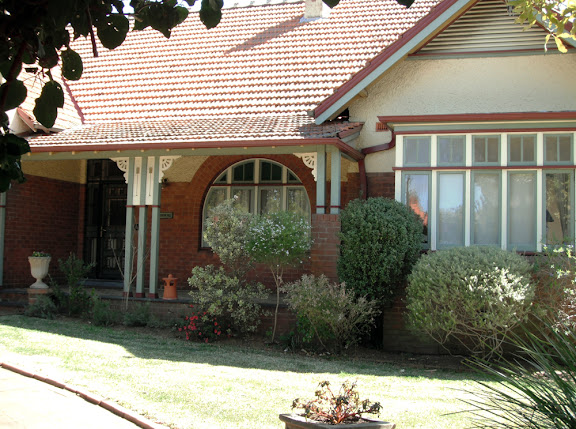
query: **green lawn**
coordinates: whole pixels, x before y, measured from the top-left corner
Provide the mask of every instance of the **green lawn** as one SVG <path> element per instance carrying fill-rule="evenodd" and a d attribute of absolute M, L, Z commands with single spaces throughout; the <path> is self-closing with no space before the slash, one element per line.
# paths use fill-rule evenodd
<path fill-rule="evenodd" d="M 154 420 L 175 428 L 282 428 L 277 414 L 290 412 L 292 400 L 298 397 L 311 399 L 318 382 L 329 379 L 333 385 L 348 379 L 357 379 L 361 397 L 380 402 L 384 408 L 379 418 L 397 423 L 398 429 L 419 428 L 443 428 L 458 429 L 470 426 L 469 416 L 464 413 L 450 414 L 467 408 L 460 400 L 467 395 L 462 391 L 476 388 L 473 374 L 446 370 L 415 369 L 399 364 L 385 364 L 350 358 L 329 359 L 297 355 L 276 350 L 255 349 L 224 344 L 201 344 L 182 341 L 167 330 L 165 337 L 133 331 L 91 326 L 85 322 L 64 320 L 50 321 L 19 316 L 1 316 L 0 321 L 0 360 L 64 382 L 84 387 Z"/>

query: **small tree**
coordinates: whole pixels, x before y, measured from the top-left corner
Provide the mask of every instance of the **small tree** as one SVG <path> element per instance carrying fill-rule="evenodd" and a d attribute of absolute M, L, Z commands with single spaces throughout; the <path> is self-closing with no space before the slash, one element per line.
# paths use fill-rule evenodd
<path fill-rule="evenodd" d="M 248 234 L 250 229 L 251 220 L 253 215 L 242 210 L 238 206 L 235 198 L 226 200 L 210 210 L 204 237 L 206 241 L 211 247 L 231 274 L 241 280 L 244 280 L 246 274 L 252 267 L 250 259 L 250 255 L 247 249 Z"/>
<path fill-rule="evenodd" d="M 423 226 L 419 217 L 407 206 L 394 200 L 381 198 L 370 198 L 366 200 L 353 200 L 341 213 L 341 255 L 337 264 L 339 278 L 359 295 L 385 303 L 392 301 L 396 286 L 404 281 L 420 254 L 423 236 Z"/>
<path fill-rule="evenodd" d="M 276 306 L 274 316 L 274 323 L 271 342 L 274 342 L 277 324 L 277 318 L 284 271 L 287 267 L 294 266 L 302 263 L 307 256 L 311 246 L 310 225 L 308 221 L 301 216 L 287 211 L 281 211 L 255 217 L 251 225 L 247 245 L 248 252 L 255 262 L 262 263 L 268 266 L 274 279 L 276 288 Z"/>

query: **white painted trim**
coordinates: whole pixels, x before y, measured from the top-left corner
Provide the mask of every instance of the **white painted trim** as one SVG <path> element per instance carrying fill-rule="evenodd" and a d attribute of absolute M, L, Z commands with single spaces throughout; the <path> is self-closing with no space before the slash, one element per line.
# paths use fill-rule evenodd
<path fill-rule="evenodd" d="M 472 206 L 474 202 L 472 200 L 472 186 L 471 182 L 472 170 L 465 170 L 464 198 L 463 206 L 464 210 L 464 246 L 470 246 L 471 242 L 471 216 Z M 466 200 L 468 200 L 470 204 L 466 204 Z"/>
<path fill-rule="evenodd" d="M 340 210 L 341 198 L 341 152 L 337 148 L 331 147 L 329 149 L 331 152 L 331 183 L 330 206 L 330 214 L 339 214 Z"/>
<path fill-rule="evenodd" d="M 317 181 L 317 152 L 313 152 L 309 153 L 294 153 L 294 155 L 300 158 L 306 167 L 313 169 L 312 170 L 312 174 L 314 178 L 315 181 Z"/>
<path fill-rule="evenodd" d="M 536 208 L 537 206 L 536 215 L 536 251 L 541 253 L 542 249 L 542 244 L 545 238 L 543 235 L 543 212 L 542 208 L 543 200 L 543 192 L 544 188 L 543 183 L 543 171 L 540 169 L 536 171 Z"/>
<path fill-rule="evenodd" d="M 465 165 L 470 168 L 473 164 L 473 149 L 472 138 L 472 134 L 466 134 L 465 137 L 465 152 L 466 156 Z"/>
<path fill-rule="evenodd" d="M 437 209 L 438 205 L 437 196 L 438 198 L 437 177 L 437 171 L 435 171 L 431 176 L 430 194 L 429 198 L 430 214 L 428 218 L 428 223 L 430 242 L 430 250 L 437 250 L 437 231 L 438 211 Z"/>
<path fill-rule="evenodd" d="M 430 144 L 430 161 L 431 167 L 437 167 L 438 165 L 438 161 L 437 163 L 438 157 L 437 151 L 438 143 L 438 135 L 431 135 Z"/>
<path fill-rule="evenodd" d="M 501 213 L 501 248 L 505 250 L 507 249 L 508 237 L 508 198 L 508 170 L 502 170 L 501 186 L 502 188 Z"/>
<path fill-rule="evenodd" d="M 325 205 L 326 207 L 326 150 L 325 146 L 318 146 L 317 152 L 316 165 L 317 172 L 316 185 L 316 206 L 315 210 L 316 214 L 325 214 L 326 212 Z"/>

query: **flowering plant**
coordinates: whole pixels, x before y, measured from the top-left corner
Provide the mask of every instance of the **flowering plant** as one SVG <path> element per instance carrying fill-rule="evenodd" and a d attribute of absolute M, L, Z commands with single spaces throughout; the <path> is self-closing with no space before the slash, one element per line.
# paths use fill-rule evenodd
<path fill-rule="evenodd" d="M 206 343 L 217 340 L 223 336 L 227 337 L 231 336 L 230 326 L 224 326 L 219 322 L 217 317 L 205 311 L 193 310 L 191 315 L 185 317 L 185 325 L 177 329 L 180 332 L 184 332 L 186 340 L 193 340 L 202 341 Z M 195 306 L 190 305 L 190 309 Z"/>
<path fill-rule="evenodd" d="M 319 388 L 315 393 L 316 399 L 304 402 L 298 398 L 293 401 L 292 409 L 300 408 L 304 410 L 303 416 L 312 420 L 333 425 L 358 421 L 362 418 L 362 414 L 379 414 L 381 407 L 380 403 L 376 402 L 371 402 L 367 399 L 360 401 L 358 392 L 356 390 L 357 382 L 345 381 L 336 395 L 332 390 L 329 381 L 323 381 L 319 384 Z"/>
<path fill-rule="evenodd" d="M 34 257 L 50 257 L 50 254 L 40 251 L 33 251 L 31 256 Z"/>

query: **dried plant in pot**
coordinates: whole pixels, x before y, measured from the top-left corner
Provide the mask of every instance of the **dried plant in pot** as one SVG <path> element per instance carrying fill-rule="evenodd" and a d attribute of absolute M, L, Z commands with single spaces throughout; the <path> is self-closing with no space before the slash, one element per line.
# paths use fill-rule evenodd
<path fill-rule="evenodd" d="M 299 398 L 293 401 L 292 410 L 299 409 L 304 412 L 289 414 L 282 414 L 278 417 L 285 423 L 285 429 L 308 429 L 329 428 L 350 425 L 356 429 L 394 429 L 396 424 L 365 417 L 362 414 L 380 415 L 381 405 L 377 402 L 371 402 L 367 399 L 361 401 L 356 388 L 357 383 L 347 381 L 342 384 L 340 390 L 336 393 L 331 389 L 329 380 L 319 383 L 319 388 L 315 393 L 316 399 L 304 402 Z"/>

